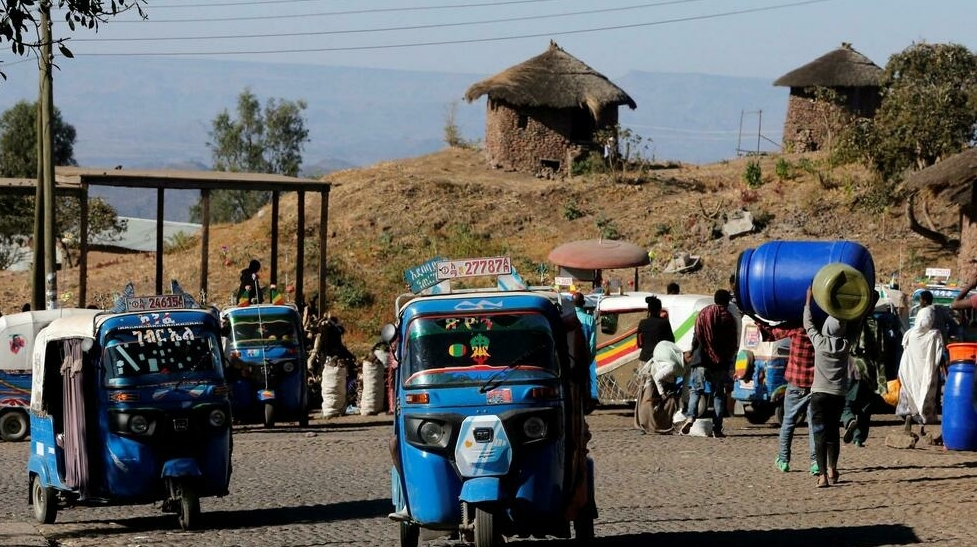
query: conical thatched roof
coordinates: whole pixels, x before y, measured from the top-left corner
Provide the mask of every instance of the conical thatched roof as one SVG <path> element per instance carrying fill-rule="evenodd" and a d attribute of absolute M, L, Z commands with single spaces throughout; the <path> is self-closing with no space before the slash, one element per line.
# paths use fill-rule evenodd
<path fill-rule="evenodd" d="M 883 69 L 878 66 L 865 56 L 853 49 L 849 43 L 843 43 L 841 47 L 830 52 L 778 78 L 772 85 L 779 86 L 798 87 L 880 87 Z"/>
<path fill-rule="evenodd" d="M 907 179 L 904 186 L 910 193 L 926 189 L 934 195 L 943 195 L 953 203 L 966 206 L 970 204 L 971 196 L 974 184 L 977 179 L 977 148 L 971 148 L 947 158 L 912 175 Z"/>
<path fill-rule="evenodd" d="M 549 48 L 544 53 L 472 85 L 465 93 L 465 101 L 472 102 L 484 95 L 517 106 L 560 108 L 588 108 L 595 117 L 605 107 L 611 105 L 627 105 L 634 109 L 636 104 L 631 97 L 601 74 L 560 48 L 555 42 L 551 41 Z"/>

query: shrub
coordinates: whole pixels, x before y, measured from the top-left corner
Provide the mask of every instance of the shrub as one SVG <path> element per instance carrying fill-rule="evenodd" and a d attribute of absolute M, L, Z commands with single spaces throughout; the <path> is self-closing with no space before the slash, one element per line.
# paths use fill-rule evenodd
<path fill-rule="evenodd" d="M 580 218 L 585 214 L 579 207 L 576 200 L 571 199 L 564 203 L 563 216 L 564 219 L 570 221 Z"/>
<path fill-rule="evenodd" d="M 601 238 L 613 240 L 620 239 L 621 235 L 616 226 L 614 226 L 613 221 L 602 214 L 596 219 L 595 223 Z"/>
<path fill-rule="evenodd" d="M 182 232 L 177 232 L 166 241 L 164 243 L 164 253 L 167 254 L 187 250 L 195 246 L 199 240 L 199 236 Z"/>
<path fill-rule="evenodd" d="M 584 156 L 575 160 L 571 166 L 571 174 L 575 176 L 579 175 L 599 173 L 607 173 L 607 167 L 603 157 L 598 151 L 592 151 Z"/>
<path fill-rule="evenodd" d="M 779 180 L 784 181 L 789 180 L 793 178 L 793 168 L 787 160 L 783 158 L 779 158 L 776 164 L 775 168 L 776 174 Z"/>
<path fill-rule="evenodd" d="M 752 189 L 759 188 L 762 184 L 762 170 L 758 160 L 750 160 L 747 164 L 743 174 L 743 178 L 749 188 Z"/>
<path fill-rule="evenodd" d="M 457 100 L 448 106 L 445 116 L 445 123 L 443 129 L 445 142 L 449 147 L 470 149 L 475 148 L 475 142 L 464 139 L 461 133 L 460 129 L 457 124 Z"/>

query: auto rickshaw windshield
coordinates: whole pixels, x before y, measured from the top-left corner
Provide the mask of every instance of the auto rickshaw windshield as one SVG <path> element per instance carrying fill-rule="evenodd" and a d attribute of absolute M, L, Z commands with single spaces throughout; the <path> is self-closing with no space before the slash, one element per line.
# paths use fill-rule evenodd
<path fill-rule="evenodd" d="M 200 327 L 186 327 L 179 335 L 169 336 L 158 336 L 153 329 L 127 331 L 121 330 L 108 334 L 103 360 L 107 381 L 116 378 L 139 378 L 150 375 L 159 374 L 167 375 L 174 374 L 184 375 L 189 372 L 215 372 L 222 373 L 220 347 L 216 334 Z"/>
<path fill-rule="evenodd" d="M 297 326 L 292 314 L 263 311 L 259 314 L 234 314 L 227 316 L 230 324 L 230 333 L 234 346 L 239 348 L 264 346 L 270 344 L 297 345 L 299 341 Z"/>
<path fill-rule="evenodd" d="M 496 313 L 437 317 L 422 317 L 413 320 L 409 326 L 406 352 L 404 384 L 410 387 L 453 384 L 480 383 L 499 369 L 508 367 L 514 369 L 506 378 L 507 383 L 559 376 L 559 371 L 551 329 L 546 318 L 537 313 Z"/>

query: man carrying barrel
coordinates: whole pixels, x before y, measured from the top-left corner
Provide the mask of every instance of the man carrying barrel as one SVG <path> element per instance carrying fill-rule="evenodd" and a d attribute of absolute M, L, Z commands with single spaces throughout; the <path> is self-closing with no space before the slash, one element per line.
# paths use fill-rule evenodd
<path fill-rule="evenodd" d="M 785 370 L 784 378 L 787 384 L 784 395 L 783 404 L 784 411 L 779 436 L 779 447 L 775 465 L 782 473 L 790 470 L 791 449 L 795 428 L 803 415 L 810 425 L 809 405 L 814 374 L 814 347 L 799 318 L 796 325 L 782 324 L 774 326 L 755 315 L 751 315 L 764 340 L 769 341 L 790 338 L 789 355 Z M 813 476 L 821 473 L 816 460 L 813 429 L 808 426 L 808 440 L 810 459 L 810 471 Z"/>

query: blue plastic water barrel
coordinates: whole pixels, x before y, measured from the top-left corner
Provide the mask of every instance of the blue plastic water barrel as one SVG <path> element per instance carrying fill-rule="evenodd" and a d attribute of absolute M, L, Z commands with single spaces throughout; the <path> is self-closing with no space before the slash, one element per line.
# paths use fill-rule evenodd
<path fill-rule="evenodd" d="M 756 314 L 770 320 L 800 321 L 803 311 L 807 286 L 811 285 L 819 270 L 828 264 L 843 263 L 862 273 L 870 288 L 875 286 L 875 268 L 871 253 L 857 242 L 832 240 L 834 241 L 774 241 L 763 244 L 754 249 L 746 249 L 740 255 L 735 273 L 734 288 L 737 304 L 742 311 Z M 824 313 L 814 303 L 815 314 L 823 317 Z"/>
<path fill-rule="evenodd" d="M 963 362 L 957 361 L 949 365 L 944 391 L 942 425 L 942 433 L 944 445 L 948 450 L 963 450 L 972 451 L 977 450 L 977 414 L 972 404 L 973 379 L 975 366 L 974 362 L 970 361 Z"/>

